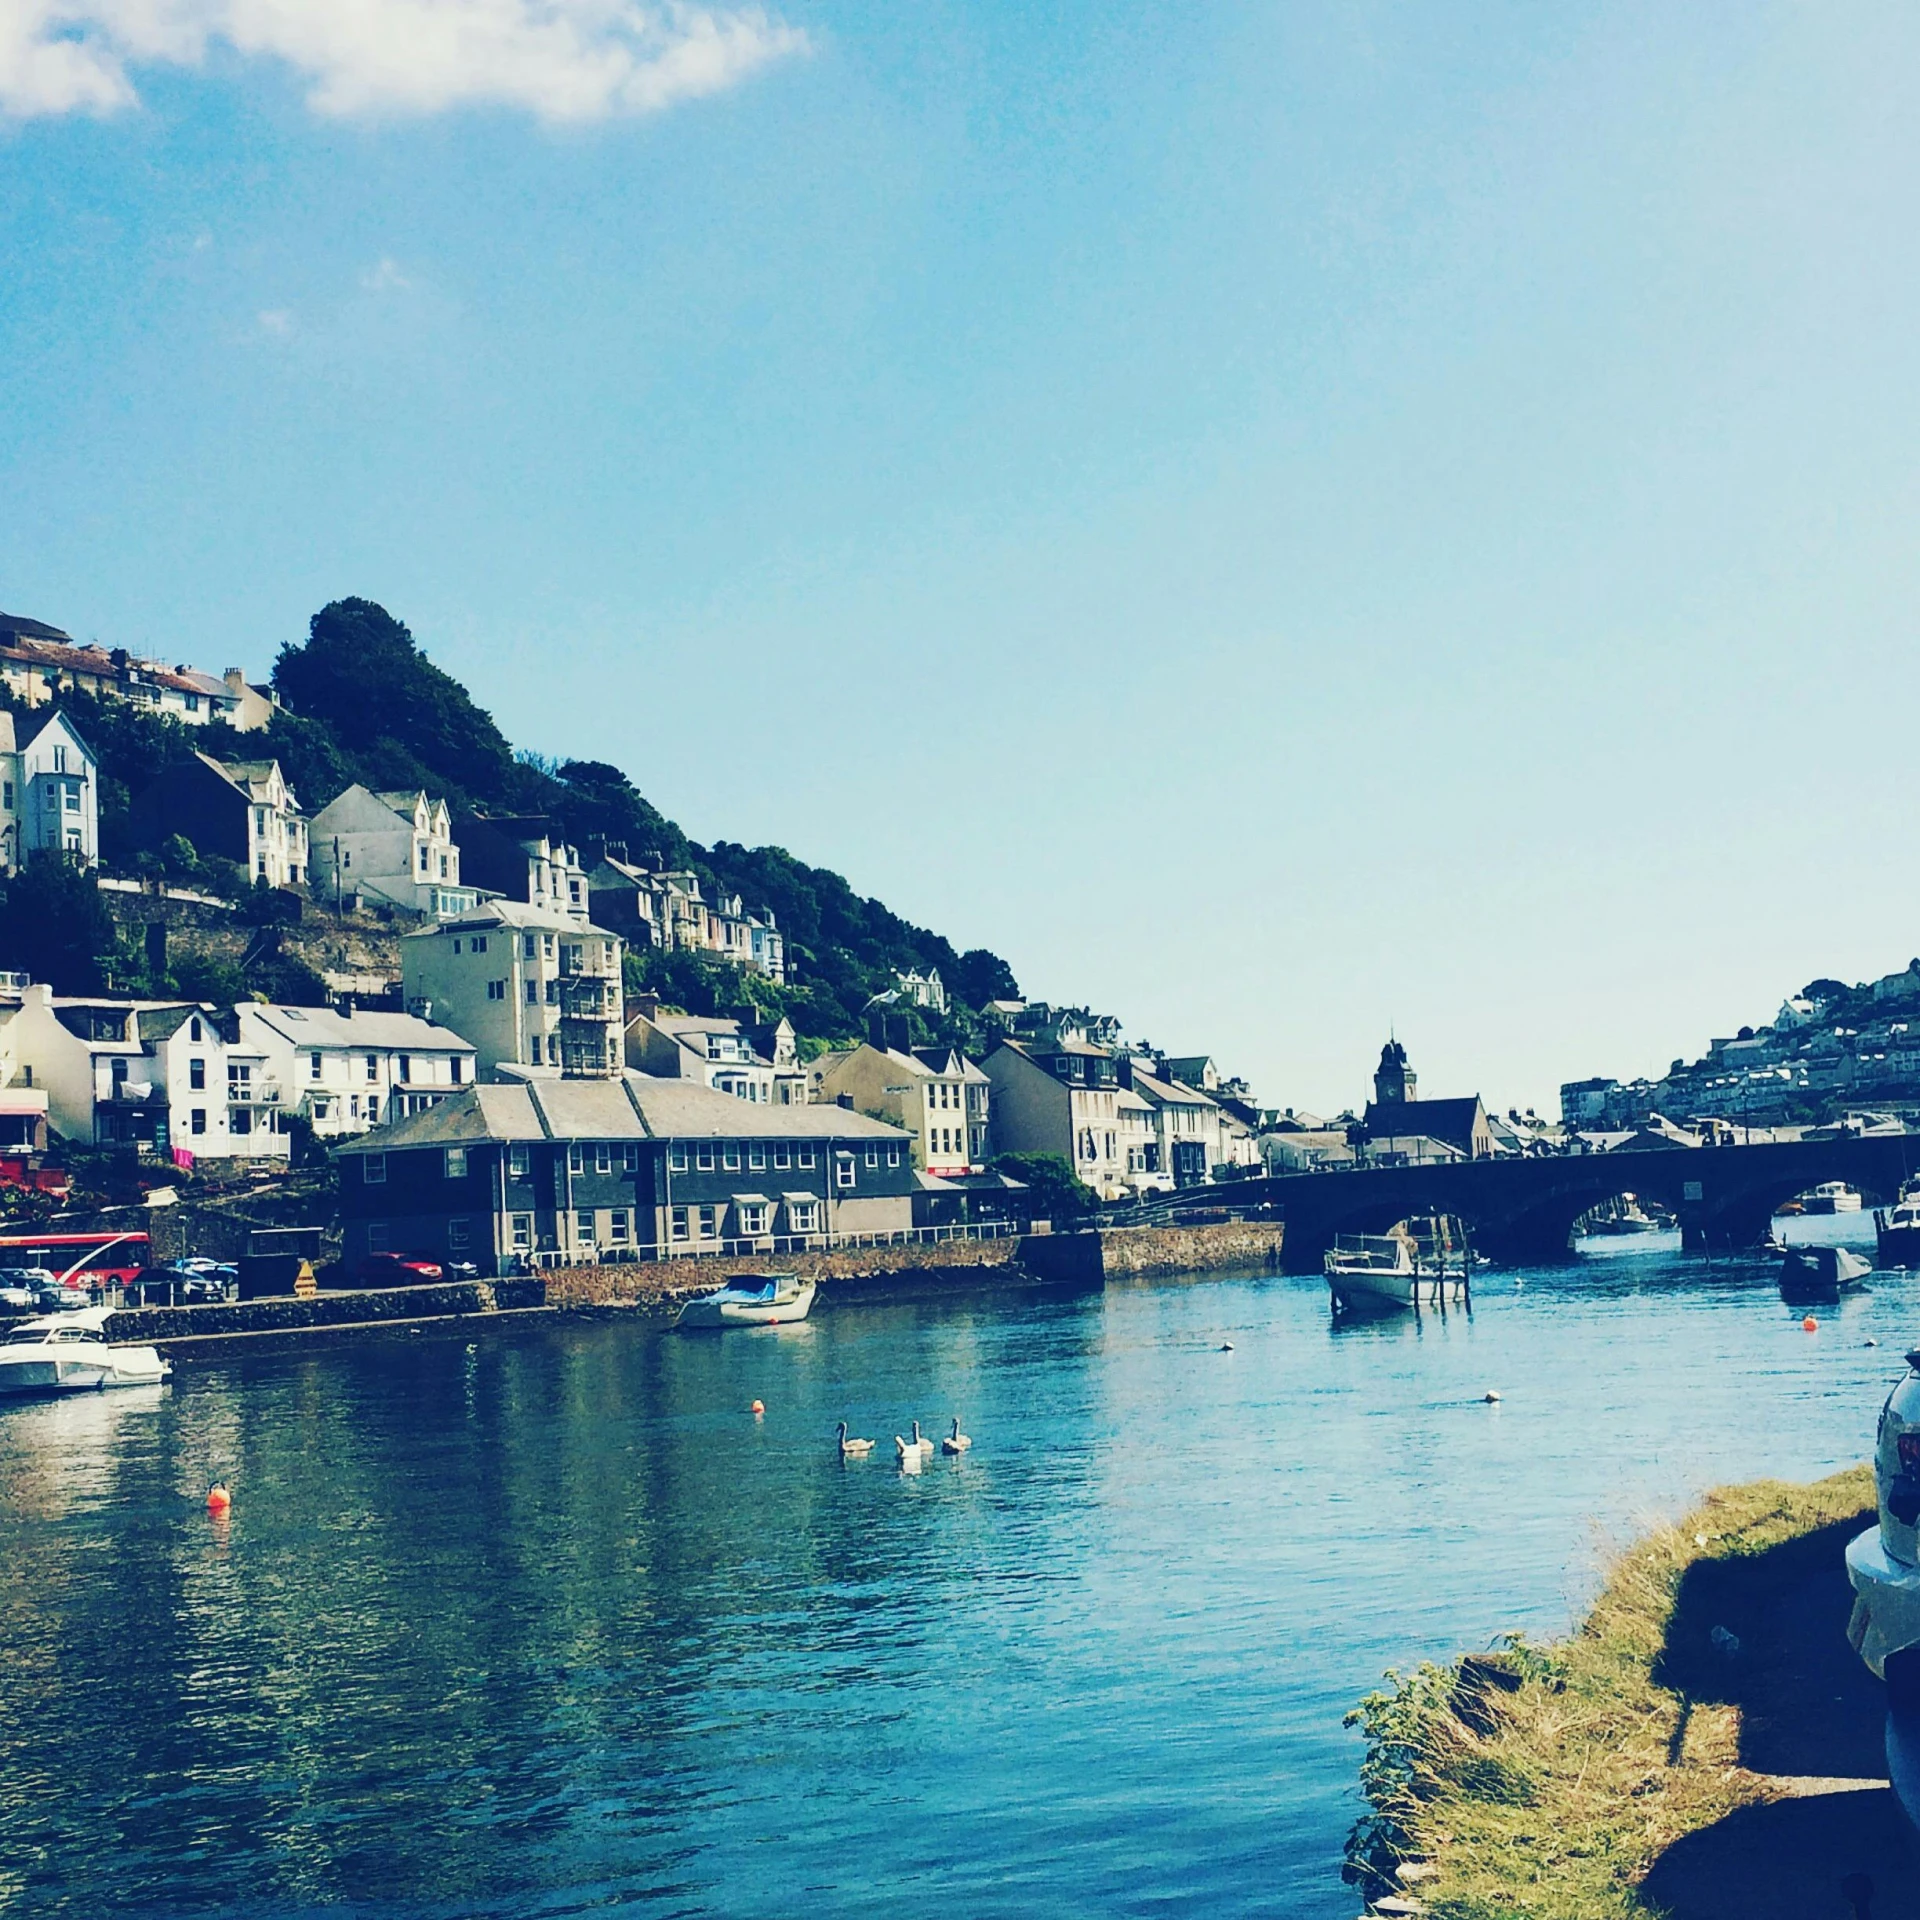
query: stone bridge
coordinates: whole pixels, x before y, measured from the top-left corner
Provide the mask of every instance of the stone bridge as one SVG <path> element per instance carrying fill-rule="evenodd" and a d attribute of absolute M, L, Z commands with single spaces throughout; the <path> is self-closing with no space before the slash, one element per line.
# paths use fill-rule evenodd
<path fill-rule="evenodd" d="M 1284 1214 L 1283 1266 L 1288 1272 L 1319 1272 L 1323 1255 L 1338 1233 L 1385 1233 L 1401 1220 L 1442 1212 L 1465 1221 L 1476 1249 L 1505 1264 L 1543 1263 L 1568 1257 L 1574 1223 L 1591 1208 L 1624 1192 L 1660 1202 L 1679 1217 L 1688 1247 L 1715 1251 L 1753 1245 L 1764 1239 L 1776 1206 L 1825 1181 L 1843 1180 L 1862 1194 L 1867 1206 L 1889 1203 L 1920 1165 L 1920 1134 L 1818 1142 L 1480 1160 L 1445 1165 L 1289 1175 L 1236 1183 L 1228 1190 L 1236 1203 L 1276 1206 Z M 1194 1205 L 1220 1204 L 1224 1190 L 1212 1186 L 1192 1194 Z"/>

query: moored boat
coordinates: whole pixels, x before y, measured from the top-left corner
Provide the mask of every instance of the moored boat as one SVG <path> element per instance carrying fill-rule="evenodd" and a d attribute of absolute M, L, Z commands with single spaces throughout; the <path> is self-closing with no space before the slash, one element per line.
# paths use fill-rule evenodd
<path fill-rule="evenodd" d="M 105 1328 L 111 1309 L 85 1308 L 26 1321 L 14 1326 L 0 1343 L 0 1399 L 115 1388 L 158 1385 L 167 1378 L 172 1368 L 152 1346 L 116 1346 L 106 1341 Z"/>
<path fill-rule="evenodd" d="M 1404 1232 L 1385 1235 L 1338 1235 L 1324 1258 L 1324 1269 L 1335 1307 L 1445 1305 L 1466 1299 L 1468 1289 L 1467 1257 L 1462 1249 L 1450 1259 L 1444 1241 L 1424 1247 Z"/>
<path fill-rule="evenodd" d="M 1876 1209 L 1874 1214 L 1877 1236 L 1877 1265 L 1882 1268 L 1920 1269 L 1920 1192 L 1912 1182 L 1907 1184 L 1893 1208 Z"/>
<path fill-rule="evenodd" d="M 675 1322 L 676 1327 L 693 1329 L 792 1324 L 805 1320 L 813 1303 L 817 1283 L 789 1273 L 737 1277 L 722 1288 L 685 1303 Z"/>
<path fill-rule="evenodd" d="M 1872 1267 L 1866 1259 L 1845 1247 L 1810 1244 L 1787 1246 L 1783 1255 L 1779 1284 L 1783 1296 L 1792 1299 L 1837 1299 L 1842 1293 L 1860 1290 Z"/>
<path fill-rule="evenodd" d="M 1832 1214 L 1860 1211 L 1862 1203 L 1860 1194 L 1842 1181 L 1823 1182 L 1801 1197 L 1804 1211 L 1810 1214 Z"/>

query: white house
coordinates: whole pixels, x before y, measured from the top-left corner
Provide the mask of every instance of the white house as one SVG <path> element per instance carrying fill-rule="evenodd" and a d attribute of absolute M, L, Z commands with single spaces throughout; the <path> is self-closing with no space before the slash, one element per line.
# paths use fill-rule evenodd
<path fill-rule="evenodd" d="M 411 1014 L 243 1003 L 236 1009 L 239 1039 L 248 1054 L 261 1057 L 263 1080 L 277 1088 L 279 1109 L 305 1116 L 319 1136 L 331 1138 L 360 1133 L 425 1109 L 476 1080 L 476 1047 L 456 1033 Z"/>
<path fill-rule="evenodd" d="M 41 852 L 61 852 L 90 867 L 98 863 L 98 786 L 95 759 L 67 716 L 56 710 L 37 725 L 28 717 L 21 727 L 30 737 L 16 747 L 16 721 L 12 713 L 0 713 L 0 867 L 9 872 Z"/>
<path fill-rule="evenodd" d="M 768 1026 L 752 1026 L 731 1017 L 689 1016 L 662 1012 L 656 995 L 637 996 L 625 1031 L 626 1064 L 653 1077 L 693 1080 L 755 1105 L 807 1105 L 807 1076 L 799 1061 L 795 1032 L 786 1018 Z"/>
<path fill-rule="evenodd" d="M 568 914 L 493 898 L 456 917 L 405 936 L 400 943 L 406 1009 L 422 1019 L 435 1021 L 473 1041 L 480 1077 L 497 1078 L 502 1069 L 523 1069 L 570 1078 L 614 1078 L 624 1070 L 622 944 L 616 935 Z"/>
<path fill-rule="evenodd" d="M 240 1035 L 236 1013 L 202 1004 L 93 997 L 57 997 L 42 984 L 0 997 L 0 1017 L 18 1084 L 46 1089 L 51 1128 L 65 1139 L 86 1145 L 135 1147 L 151 1153 L 190 1152 L 196 1157 L 283 1160 L 290 1148 L 281 1085 L 268 1071 L 265 1049 Z"/>
<path fill-rule="evenodd" d="M 420 791 L 375 792 L 354 783 L 309 822 L 311 886 L 323 900 L 351 893 L 439 918 L 465 912 L 477 904 L 478 892 L 460 883 L 460 849 L 453 837 L 451 815 L 445 802 Z"/>

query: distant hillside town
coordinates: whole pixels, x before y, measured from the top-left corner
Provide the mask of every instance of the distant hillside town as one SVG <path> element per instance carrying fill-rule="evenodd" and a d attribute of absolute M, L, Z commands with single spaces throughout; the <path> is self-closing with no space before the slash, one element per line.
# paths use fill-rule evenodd
<path fill-rule="evenodd" d="M 1920 1117 L 1920 961 L 1918 957 L 1901 971 L 1858 986 L 1821 978 L 1786 998 L 1771 1023 L 1712 1040 L 1704 1054 L 1692 1062 L 1676 1059 L 1662 1078 L 1625 1081 L 1600 1076 L 1566 1083 L 1561 1088 L 1562 1119 L 1569 1128 L 1632 1131 L 1659 1122 L 1773 1138 L 1792 1137 L 1803 1129 L 1839 1126 L 1855 1131 L 1899 1129 Z"/>

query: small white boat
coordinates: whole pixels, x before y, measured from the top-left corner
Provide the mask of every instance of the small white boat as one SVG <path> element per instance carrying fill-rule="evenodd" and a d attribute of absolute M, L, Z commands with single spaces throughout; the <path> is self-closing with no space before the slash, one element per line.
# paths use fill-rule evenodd
<path fill-rule="evenodd" d="M 69 1311 L 23 1322 L 11 1329 L 0 1343 L 0 1399 L 110 1388 L 152 1386 L 165 1381 L 172 1369 L 152 1346 L 114 1346 L 105 1339 L 105 1325 L 111 1310 L 103 1307 Z"/>
<path fill-rule="evenodd" d="M 1338 1235 L 1324 1258 L 1325 1274 L 1336 1306 L 1381 1305 L 1412 1307 L 1465 1300 L 1469 1285 L 1464 1257 L 1449 1261 L 1444 1249 L 1423 1250 L 1406 1234 L 1384 1235 Z"/>
<path fill-rule="evenodd" d="M 676 1327 L 694 1329 L 791 1324 L 805 1320 L 815 1299 L 816 1283 L 791 1274 L 772 1274 L 761 1276 L 739 1276 L 720 1289 L 687 1302 L 675 1321 Z"/>
<path fill-rule="evenodd" d="M 1801 1197 L 1804 1211 L 1809 1214 L 1833 1214 L 1860 1211 L 1863 1203 L 1860 1194 L 1842 1181 L 1828 1181 L 1817 1186 Z"/>
<path fill-rule="evenodd" d="M 1874 1215 L 1877 1232 L 1877 1265 L 1883 1268 L 1913 1269 L 1920 1266 L 1920 1184 L 1909 1182 L 1903 1186 L 1897 1203 L 1890 1209 L 1877 1209 Z"/>

